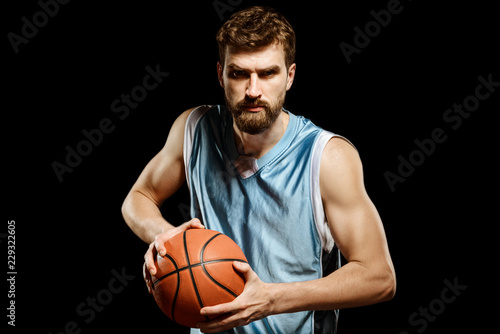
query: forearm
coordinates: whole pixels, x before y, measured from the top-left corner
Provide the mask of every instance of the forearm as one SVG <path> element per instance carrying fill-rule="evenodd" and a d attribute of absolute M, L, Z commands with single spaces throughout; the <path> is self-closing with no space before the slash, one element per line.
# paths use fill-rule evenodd
<path fill-rule="evenodd" d="M 137 190 L 132 189 L 126 198 L 122 206 L 122 214 L 127 224 L 135 234 L 148 244 L 154 241 L 155 236 L 175 227 L 169 223 L 163 218 L 158 205 L 145 195 Z"/>
<path fill-rule="evenodd" d="M 273 305 L 271 311 L 272 314 L 295 312 L 309 310 L 329 310 L 355 307 L 372 304 L 391 299 L 393 295 L 395 287 L 395 280 L 390 269 L 373 271 L 358 262 L 351 262 L 326 277 L 320 279 L 302 282 L 269 284 L 270 293 Z"/>

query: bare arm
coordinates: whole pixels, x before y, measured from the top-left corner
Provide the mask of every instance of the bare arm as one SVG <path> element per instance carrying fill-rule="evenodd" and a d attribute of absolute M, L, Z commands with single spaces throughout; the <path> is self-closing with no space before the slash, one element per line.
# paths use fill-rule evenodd
<path fill-rule="evenodd" d="M 186 111 L 177 118 L 172 127 L 165 145 L 159 153 L 149 162 L 128 194 L 122 206 L 122 213 L 126 222 L 133 232 L 150 245 L 145 255 L 144 276 L 149 292 L 152 292 L 151 275 L 156 275 L 156 268 L 154 264 L 154 258 L 157 252 L 162 256 L 167 252 L 163 244 L 174 235 L 190 228 L 204 228 L 200 221 L 195 218 L 179 226 L 175 227 L 162 217 L 160 209 L 163 202 L 177 191 L 185 180 L 183 154 L 183 143 L 186 120 L 193 108 Z"/>
<path fill-rule="evenodd" d="M 382 223 L 377 211 L 367 194 L 364 187 L 362 167 L 358 154 L 354 148 L 344 140 L 337 138 L 328 143 L 322 158 L 320 176 L 320 186 L 326 215 L 335 241 L 348 263 L 328 276 L 319 280 L 296 283 L 297 287 L 282 285 L 276 285 L 276 309 L 276 313 L 306 310 L 337 309 L 367 305 L 391 299 L 395 291 L 395 274 Z"/>
<path fill-rule="evenodd" d="M 244 292 L 232 302 L 202 309 L 202 314 L 213 315 L 221 315 L 231 311 L 231 315 L 200 324 L 203 332 L 215 332 L 238 326 L 244 325 L 269 315 L 308 310 L 330 310 L 371 304 L 391 299 L 395 291 L 395 276 L 381 220 L 376 209 L 367 194 L 364 187 L 361 162 L 355 149 L 344 140 L 335 138 L 329 141 L 322 156 L 320 175 L 320 185 L 324 208 L 335 241 L 348 263 L 328 276 L 320 279 L 293 283 L 263 283 L 248 265 L 235 263 L 234 267 L 245 275 L 246 283 Z"/>
<path fill-rule="evenodd" d="M 154 241 L 155 236 L 175 227 L 162 217 L 160 210 L 162 203 L 176 192 L 185 181 L 183 155 L 183 145 L 184 127 L 188 116 L 192 109 L 190 109 L 179 116 L 172 126 L 167 140 L 165 145 L 159 153 L 149 162 L 128 194 L 122 206 L 122 213 L 125 220 L 129 227 L 146 243 L 150 243 Z"/>

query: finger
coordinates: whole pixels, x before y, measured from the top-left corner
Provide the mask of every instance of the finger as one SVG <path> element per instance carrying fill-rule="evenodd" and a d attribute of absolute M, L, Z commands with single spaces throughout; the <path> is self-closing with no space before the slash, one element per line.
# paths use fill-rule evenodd
<path fill-rule="evenodd" d="M 223 315 L 230 313 L 238 312 L 240 309 L 240 305 L 237 299 L 236 299 L 231 302 L 222 304 L 220 304 L 213 306 L 209 306 L 205 307 L 200 310 L 200 314 L 203 316 L 215 317 Z"/>
<path fill-rule="evenodd" d="M 194 218 L 189 221 L 185 223 L 186 227 L 186 230 L 190 228 L 195 228 L 204 229 L 205 227 L 198 218 Z"/>
<path fill-rule="evenodd" d="M 241 321 L 241 316 L 237 311 L 229 312 L 225 312 L 225 310 L 233 309 L 233 306 L 222 304 L 215 307 L 208 307 L 204 308 L 207 313 L 200 311 L 200 313 L 208 315 L 210 314 L 212 317 L 216 317 L 215 319 L 202 322 L 196 324 L 196 327 L 200 329 L 201 332 L 206 333 L 214 333 L 222 331 L 233 328 L 239 325 Z"/>
<path fill-rule="evenodd" d="M 231 329 L 239 326 L 243 324 L 240 318 L 236 315 L 229 315 L 226 317 L 220 317 L 216 319 L 209 321 L 197 323 L 195 328 L 199 328 L 201 332 L 206 333 L 216 333 Z"/>
<path fill-rule="evenodd" d="M 161 257 L 165 256 L 166 252 L 165 244 L 166 240 L 161 236 L 163 235 L 156 235 L 155 238 L 154 244 L 156 251 Z"/>
<path fill-rule="evenodd" d="M 156 248 L 153 242 L 149 247 L 144 257 L 145 261 L 145 265 L 150 275 L 155 275 L 156 273 L 156 268 L 154 262 L 154 258 L 156 255 Z"/>
<path fill-rule="evenodd" d="M 250 280 L 253 276 L 255 274 L 248 263 L 237 261 L 233 261 L 233 266 L 238 272 L 242 273 L 246 281 Z"/>
<path fill-rule="evenodd" d="M 146 263 L 144 263 L 143 266 L 143 276 L 147 286 L 148 290 L 149 293 L 152 294 L 153 286 L 151 276 L 148 270 L 147 271 Z"/>

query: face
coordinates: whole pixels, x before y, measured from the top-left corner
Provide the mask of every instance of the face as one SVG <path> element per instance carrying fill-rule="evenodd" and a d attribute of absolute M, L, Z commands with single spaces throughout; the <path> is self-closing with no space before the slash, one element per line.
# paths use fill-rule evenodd
<path fill-rule="evenodd" d="M 227 47 L 224 68 L 218 63 L 218 69 L 219 81 L 225 92 L 226 105 L 231 113 L 238 129 L 249 134 L 258 134 L 267 130 L 274 122 L 281 113 L 287 91 L 292 87 L 296 64 L 292 64 L 289 68 L 286 68 L 284 51 L 282 45 L 274 44 L 253 50 L 244 50 Z"/>

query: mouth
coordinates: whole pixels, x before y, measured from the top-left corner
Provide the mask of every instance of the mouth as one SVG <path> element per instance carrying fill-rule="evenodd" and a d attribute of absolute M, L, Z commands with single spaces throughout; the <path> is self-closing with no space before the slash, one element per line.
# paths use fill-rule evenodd
<path fill-rule="evenodd" d="M 259 112 L 263 110 L 264 110 L 264 106 L 260 106 L 248 105 L 244 106 L 246 105 L 242 106 L 242 109 L 249 112 Z"/>

